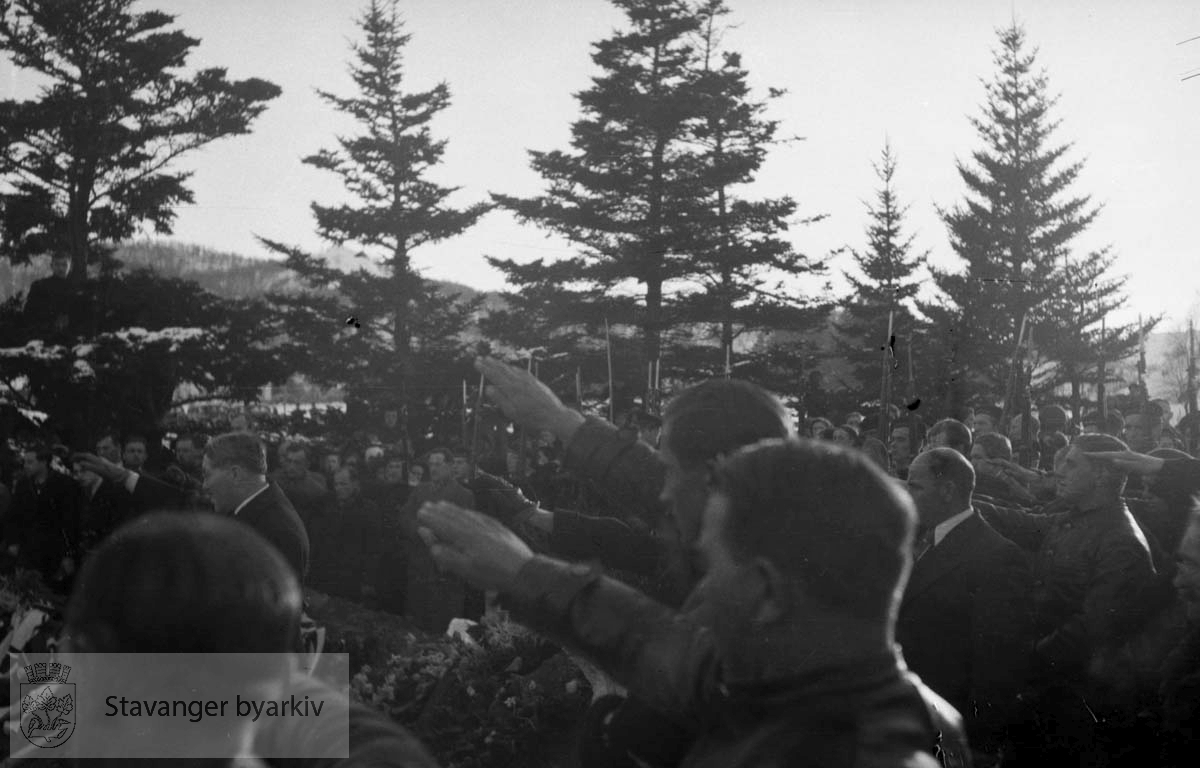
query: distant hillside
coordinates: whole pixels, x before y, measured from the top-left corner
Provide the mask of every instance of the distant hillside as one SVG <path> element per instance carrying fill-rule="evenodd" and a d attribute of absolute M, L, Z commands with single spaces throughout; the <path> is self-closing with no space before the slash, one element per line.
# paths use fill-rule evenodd
<path fill-rule="evenodd" d="M 128 244 L 117 251 L 116 256 L 129 268 L 151 267 L 164 276 L 195 281 L 206 290 L 225 298 L 243 298 L 261 296 L 269 292 L 299 292 L 303 285 L 296 275 L 278 262 L 209 249 L 203 246 L 166 241 L 141 241 Z M 49 274 L 48 259 L 41 259 L 28 266 L 13 267 L 6 262 L 0 262 L 0 300 L 6 300 L 16 294 L 25 292 L 33 281 Z M 323 254 L 335 266 L 345 271 L 368 265 L 365 260 L 356 258 L 349 250 L 334 248 Z M 435 281 L 444 294 L 460 294 L 467 299 L 477 297 L 481 293 L 471 287 L 452 282 Z M 496 293 L 484 293 L 485 312 L 505 305 L 503 299 Z"/>

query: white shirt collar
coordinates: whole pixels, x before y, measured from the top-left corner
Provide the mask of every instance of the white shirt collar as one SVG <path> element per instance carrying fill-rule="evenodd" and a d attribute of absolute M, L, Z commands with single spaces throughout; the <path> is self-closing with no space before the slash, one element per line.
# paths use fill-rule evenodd
<path fill-rule="evenodd" d="M 237 516 L 242 509 L 254 499 L 267 490 L 270 486 L 269 483 L 263 485 L 261 488 L 253 493 L 244 500 L 238 506 L 233 512 L 233 516 Z"/>
<path fill-rule="evenodd" d="M 951 531 L 961 523 L 970 517 L 974 512 L 973 508 L 968 507 L 965 511 L 959 513 L 945 520 L 934 528 L 934 535 L 933 546 L 937 546 Z"/>

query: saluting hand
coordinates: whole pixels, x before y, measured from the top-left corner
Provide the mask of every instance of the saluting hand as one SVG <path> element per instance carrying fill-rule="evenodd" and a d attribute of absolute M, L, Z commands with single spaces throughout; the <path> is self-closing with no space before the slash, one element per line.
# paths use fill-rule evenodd
<path fill-rule="evenodd" d="M 499 406 L 508 418 L 520 425 L 536 431 L 549 431 L 565 444 L 584 421 L 583 415 L 566 407 L 553 391 L 529 372 L 489 357 L 476 358 L 475 367 L 485 378 L 489 385 L 486 389 L 488 397 Z"/>
<path fill-rule="evenodd" d="M 82 469 L 90 471 L 101 477 L 119 483 L 129 474 L 129 470 L 92 453 L 80 452 L 72 455 L 71 461 Z"/>
<path fill-rule="evenodd" d="M 482 590 L 507 591 L 515 581 L 519 572 L 534 556 L 532 550 L 514 533 L 498 521 L 474 511 L 464 509 L 448 502 L 427 502 L 418 512 L 418 533 L 429 548 L 433 558 L 440 568 L 455 574 Z"/>
<path fill-rule="evenodd" d="M 1123 451 L 1107 451 L 1085 452 L 1085 456 L 1090 459 L 1109 462 L 1122 471 L 1140 475 L 1149 475 L 1158 473 L 1165 464 L 1165 460 L 1129 450 Z"/>

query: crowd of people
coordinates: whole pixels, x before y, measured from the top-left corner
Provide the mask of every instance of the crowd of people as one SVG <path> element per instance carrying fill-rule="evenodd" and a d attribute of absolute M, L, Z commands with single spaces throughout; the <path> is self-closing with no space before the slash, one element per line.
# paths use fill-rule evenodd
<path fill-rule="evenodd" d="M 661 413 L 615 424 L 571 410 L 530 373 L 485 357 L 477 362 L 491 400 L 533 440 L 524 454 L 516 444 L 493 466 L 460 447 L 435 446 L 410 462 L 396 444 L 380 442 L 336 450 L 295 438 L 267 446 L 249 422 L 220 435 L 186 432 L 174 438 L 172 461 L 154 466 L 156 448 L 137 435 L 106 436 L 82 453 L 27 446 L 3 518 L 5 557 L 73 594 L 71 615 L 94 623 L 105 610 L 134 615 L 97 591 L 101 583 L 182 583 L 130 570 L 172 567 L 155 558 L 131 561 L 111 554 L 133 546 L 184 548 L 188 561 L 223 557 L 192 539 L 241 536 L 270 551 L 285 583 L 407 615 L 419 627 L 443 633 L 451 621 L 502 609 L 586 660 L 596 697 L 580 727 L 579 762 L 583 766 L 935 765 L 1191 765 L 1200 713 L 1200 469 L 1158 402 L 1082 416 L 1076 431 L 1066 410 L 1050 404 L 1010 419 L 991 405 L 926 425 L 916 414 L 795 420 L 775 397 L 748 381 L 715 378 L 674 394 Z M 361 728 L 357 748 L 396 744 L 392 764 L 423 765 L 430 758 L 395 729 Z M 129 629 L 118 650 L 155 650 L 168 634 Z M 245 633 L 207 627 L 213 650 L 244 650 Z M 289 604 L 271 615 L 298 628 L 301 600 L 281 586 Z M 208 529 L 209 511 L 243 524 Z M 220 578 L 269 578 L 231 569 Z M 188 622 L 147 612 L 144 621 Z"/>

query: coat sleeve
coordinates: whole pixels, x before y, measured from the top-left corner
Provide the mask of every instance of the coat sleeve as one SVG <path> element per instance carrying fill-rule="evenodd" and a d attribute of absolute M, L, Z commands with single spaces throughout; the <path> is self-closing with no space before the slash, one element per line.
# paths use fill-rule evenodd
<path fill-rule="evenodd" d="M 1142 603 L 1155 585 L 1155 573 L 1150 554 L 1134 537 L 1108 535 L 1098 543 L 1095 574 L 1088 588 L 1079 612 L 1069 617 L 1047 636 L 1038 641 L 1038 656 L 1064 670 L 1078 670 L 1088 662 L 1091 652 L 1098 646 L 1106 646 L 1123 642 L 1131 622 L 1142 613 Z"/>
<path fill-rule="evenodd" d="M 564 467 L 592 481 L 619 507 L 644 513 L 649 523 L 656 526 L 663 511 L 659 498 L 665 479 L 665 465 L 658 451 L 642 441 L 622 438 L 613 425 L 590 416 L 565 448 Z"/>
<path fill-rule="evenodd" d="M 572 565 L 538 555 L 524 567 L 511 591 L 502 596 L 518 620 L 591 657 L 601 669 L 656 711 L 688 714 L 689 719 L 707 708 L 707 702 L 716 699 L 719 674 L 712 634 L 704 625 L 585 565 Z"/>

